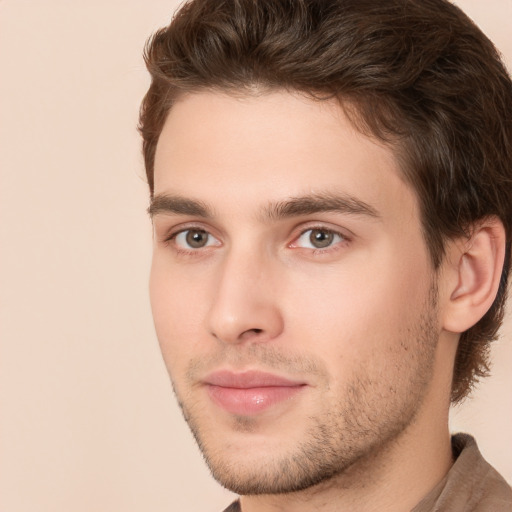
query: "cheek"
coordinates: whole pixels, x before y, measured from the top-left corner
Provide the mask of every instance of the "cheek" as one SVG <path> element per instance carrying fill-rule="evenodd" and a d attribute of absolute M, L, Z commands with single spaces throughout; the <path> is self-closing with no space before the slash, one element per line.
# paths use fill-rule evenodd
<path fill-rule="evenodd" d="M 154 257 L 150 275 L 150 299 L 154 323 L 157 336 L 163 356 L 168 368 L 180 365 L 189 358 L 200 338 L 199 333 L 200 328 L 204 323 L 205 310 L 204 291 L 200 289 L 200 283 L 185 279 L 184 275 L 170 270 L 167 265 L 163 264 L 158 257 Z"/>
<path fill-rule="evenodd" d="M 318 349 L 320 354 L 335 365 L 342 361 L 345 366 L 351 361 L 370 361 L 376 354 L 396 350 L 394 346 L 414 322 L 421 316 L 429 290 L 430 276 L 416 265 L 396 265 L 394 256 L 380 253 L 379 258 L 361 258 L 359 262 L 338 268 L 333 267 L 329 272 L 319 275 L 304 273 L 291 276 L 287 283 L 288 291 L 287 323 L 294 333 L 293 338 L 299 339 L 306 349 Z"/>

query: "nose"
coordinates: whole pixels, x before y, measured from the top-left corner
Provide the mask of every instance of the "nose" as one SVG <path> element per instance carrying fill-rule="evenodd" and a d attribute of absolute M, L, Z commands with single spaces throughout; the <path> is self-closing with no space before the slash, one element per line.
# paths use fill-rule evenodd
<path fill-rule="evenodd" d="M 211 307 L 207 318 L 208 328 L 211 334 L 220 341 L 224 343 L 237 344 L 245 342 L 258 343 L 270 341 L 279 336 L 284 326 L 278 291 L 278 277 L 271 261 L 262 256 L 240 252 L 236 253 L 232 252 L 224 260 L 215 281 L 215 289 L 213 294 Z"/>

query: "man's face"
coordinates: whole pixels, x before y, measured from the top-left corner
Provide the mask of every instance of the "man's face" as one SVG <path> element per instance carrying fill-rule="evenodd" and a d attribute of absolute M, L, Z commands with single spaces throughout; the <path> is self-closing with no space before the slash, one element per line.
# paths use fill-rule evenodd
<path fill-rule="evenodd" d="M 319 483 L 391 445 L 410 427 L 424 403 L 432 379 L 435 347 L 440 332 L 435 301 L 435 280 L 421 231 L 416 195 L 401 179 L 392 150 L 357 132 L 334 102 L 317 102 L 284 91 L 241 99 L 210 91 L 186 96 L 173 107 L 160 137 L 155 163 L 154 252 L 150 285 L 152 306 L 158 338 L 181 407 L 215 477 L 225 486 L 242 494 L 287 492 Z"/>

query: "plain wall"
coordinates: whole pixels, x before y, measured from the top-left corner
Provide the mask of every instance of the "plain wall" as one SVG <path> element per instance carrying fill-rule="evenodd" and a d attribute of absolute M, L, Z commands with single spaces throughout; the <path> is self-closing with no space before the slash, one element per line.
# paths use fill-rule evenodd
<path fill-rule="evenodd" d="M 151 246 L 151 227 L 145 211 L 148 198 L 136 125 L 139 103 L 149 83 L 140 54 L 147 35 L 170 20 L 176 1 L 92 0 L 0 1 L 0 332 L 0 511 L 11 512 L 220 511 L 232 499 L 210 477 L 175 403 L 153 330 L 147 288 Z M 453 417 L 452 429 L 474 432 L 486 457 L 512 482 L 512 375 L 512 321 L 508 317 L 503 339 L 494 346 L 494 374 Z M 459 0 L 459 4 L 478 22 L 512 64 L 512 0 Z"/>

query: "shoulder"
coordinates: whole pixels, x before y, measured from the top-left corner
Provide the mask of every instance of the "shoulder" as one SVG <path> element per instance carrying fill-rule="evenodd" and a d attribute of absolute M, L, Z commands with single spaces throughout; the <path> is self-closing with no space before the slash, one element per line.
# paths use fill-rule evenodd
<path fill-rule="evenodd" d="M 240 504 L 238 500 L 234 502 L 223 511 L 224 512 L 241 512 L 240 505 Z"/>
<path fill-rule="evenodd" d="M 452 447 L 455 462 L 444 480 L 435 490 L 435 497 L 431 494 L 419 505 L 426 505 L 426 508 L 420 507 L 414 511 L 451 512 L 512 512 L 512 489 L 502 476 L 484 459 L 478 448 L 476 441 L 470 436 L 466 434 L 458 434 L 452 437 Z"/>

